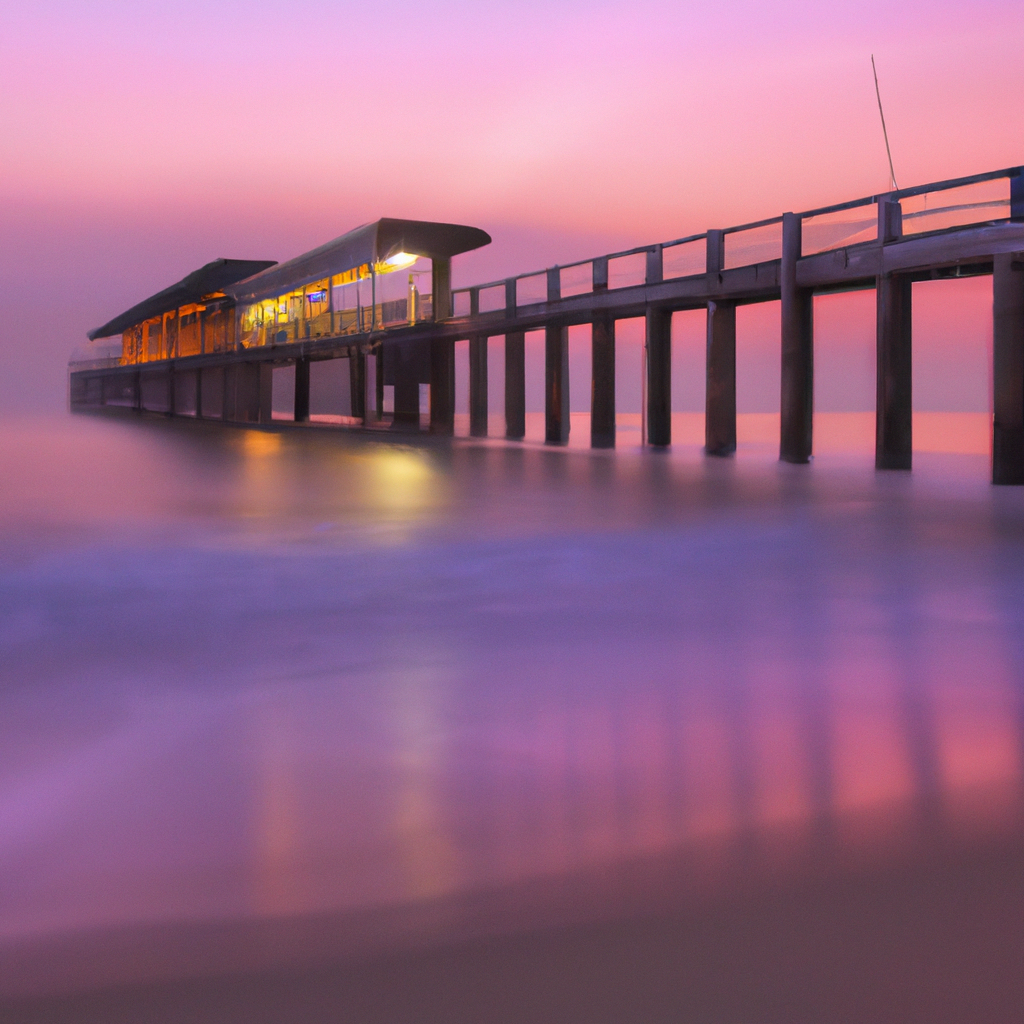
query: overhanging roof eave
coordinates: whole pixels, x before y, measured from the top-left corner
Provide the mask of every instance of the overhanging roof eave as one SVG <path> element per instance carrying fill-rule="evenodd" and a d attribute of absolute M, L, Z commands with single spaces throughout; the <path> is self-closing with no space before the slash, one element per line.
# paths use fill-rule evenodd
<path fill-rule="evenodd" d="M 103 325 L 88 332 L 89 339 L 94 340 L 119 334 L 136 324 L 174 310 L 182 306 L 203 301 L 205 297 L 224 291 L 225 287 L 242 278 L 251 276 L 274 265 L 274 261 L 234 260 L 222 258 L 211 262 L 194 271 L 178 282 L 135 305 Z"/>
<path fill-rule="evenodd" d="M 357 228 L 317 248 L 226 288 L 226 292 L 239 302 L 254 302 L 284 294 L 291 290 L 367 264 L 372 265 L 401 251 L 433 259 L 446 258 L 486 245 L 491 241 L 490 236 L 480 229 L 463 225 L 385 218 Z"/>

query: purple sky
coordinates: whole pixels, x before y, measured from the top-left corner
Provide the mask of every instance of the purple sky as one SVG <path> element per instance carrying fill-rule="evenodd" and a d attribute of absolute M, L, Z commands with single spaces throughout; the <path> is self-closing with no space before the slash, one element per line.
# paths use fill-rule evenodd
<path fill-rule="evenodd" d="M 0 382 L 0 412 L 61 405 L 67 355 L 89 328 L 217 256 L 285 259 L 380 215 L 469 222 L 489 230 L 496 243 L 456 265 L 457 284 L 880 191 L 888 181 L 868 56 L 878 60 L 898 180 L 904 185 L 1024 163 L 1024 127 L 1019 82 L 1024 6 L 1006 0 L 891 4 L 621 2 L 484 4 L 467 2 L 340 4 L 269 0 L 258 5 L 63 0 L 16 4 L 3 0 L 0 40 L 0 283 L 7 307 L 0 334 L 6 372 Z M 954 354 L 960 338 L 984 346 L 986 296 L 973 290 L 967 324 L 938 316 L 933 344 Z M 955 357 L 940 373 L 956 376 Z"/>

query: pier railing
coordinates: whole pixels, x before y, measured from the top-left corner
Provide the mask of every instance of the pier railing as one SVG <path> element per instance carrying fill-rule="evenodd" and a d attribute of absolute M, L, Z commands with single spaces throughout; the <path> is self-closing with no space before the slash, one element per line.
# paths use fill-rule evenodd
<path fill-rule="evenodd" d="M 708 236 L 725 238 L 720 270 L 728 270 L 781 259 L 783 239 L 782 215 L 709 232 L 705 232 L 650 245 L 639 246 L 490 282 L 453 289 L 453 311 L 457 317 L 542 303 L 601 290 L 613 290 L 709 273 L 716 254 L 708 250 Z M 803 224 L 801 257 L 879 242 L 878 203 L 900 203 L 903 237 L 1003 221 L 1024 219 L 1024 168 L 1014 167 L 872 195 L 794 214 Z M 942 194 L 945 202 L 929 206 L 929 198 Z"/>

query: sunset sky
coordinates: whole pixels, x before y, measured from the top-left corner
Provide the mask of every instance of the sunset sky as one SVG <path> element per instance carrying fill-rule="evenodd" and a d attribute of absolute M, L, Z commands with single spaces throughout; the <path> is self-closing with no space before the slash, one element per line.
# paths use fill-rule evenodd
<path fill-rule="evenodd" d="M 1024 48 L 1024 5 L 1008 0 L 837 3 L 691 3 L 654 0 L 485 4 L 446 0 L 429 3 L 198 2 L 3 1 L 0 37 L 0 281 L 7 311 L 0 327 L 0 413 L 62 405 L 66 359 L 85 331 L 214 257 L 285 259 L 379 216 L 461 221 L 488 229 L 495 244 L 456 263 L 458 284 L 878 192 L 889 182 L 871 76 L 870 53 L 876 54 L 898 181 L 906 185 L 1024 163 L 1024 113 L 1020 80 Z M 963 284 L 960 318 L 924 311 L 921 323 L 935 321 L 931 344 L 954 355 L 960 338 L 983 347 L 989 284 Z M 954 357 L 941 372 L 956 375 Z"/>

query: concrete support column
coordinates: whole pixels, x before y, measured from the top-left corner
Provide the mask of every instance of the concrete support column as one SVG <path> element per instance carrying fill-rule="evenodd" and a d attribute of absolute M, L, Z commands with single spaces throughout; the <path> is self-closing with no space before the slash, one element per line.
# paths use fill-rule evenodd
<path fill-rule="evenodd" d="M 505 335 L 504 351 L 505 361 L 505 401 L 506 439 L 521 440 L 525 435 L 525 332 L 513 332 Z"/>
<path fill-rule="evenodd" d="M 992 483 L 1002 485 L 1024 485 L 1024 263 L 1014 260 L 1012 253 L 994 256 L 993 279 L 993 398 L 994 405 L 992 463 Z"/>
<path fill-rule="evenodd" d="M 454 342 L 441 339 L 435 339 L 430 342 L 430 432 L 434 434 L 451 435 L 454 430 L 455 389 L 455 365 Z"/>
<path fill-rule="evenodd" d="M 167 375 L 167 415 L 173 417 L 176 412 L 176 400 L 175 369 L 174 364 L 172 361 L 169 365 Z"/>
<path fill-rule="evenodd" d="M 378 422 L 383 418 L 384 392 L 384 367 L 383 346 L 379 343 L 374 352 L 375 366 L 375 384 L 374 407 L 375 417 Z"/>
<path fill-rule="evenodd" d="M 595 448 L 613 448 L 616 442 L 615 365 L 615 322 L 612 317 L 596 317 L 592 323 L 592 385 L 591 408 L 591 446 Z"/>
<path fill-rule="evenodd" d="M 910 469 L 912 461 L 912 288 L 910 279 L 904 276 L 884 273 L 884 246 L 902 238 L 902 215 L 899 201 L 887 196 L 879 198 L 877 238 L 881 248 L 881 272 L 876 284 L 876 469 Z"/>
<path fill-rule="evenodd" d="M 735 304 L 710 301 L 708 305 L 707 321 L 705 454 L 716 456 L 728 456 L 734 454 L 736 447 L 736 327 Z"/>
<path fill-rule="evenodd" d="M 470 435 L 479 437 L 488 436 L 488 336 L 478 336 L 469 339 L 469 393 Z"/>
<path fill-rule="evenodd" d="M 268 425 L 272 423 L 272 396 L 273 368 L 271 364 L 266 362 L 260 362 L 254 366 L 258 399 L 258 423 Z"/>
<path fill-rule="evenodd" d="M 295 365 L 294 412 L 294 419 L 296 423 L 308 422 L 310 414 L 310 382 L 311 362 L 308 357 L 297 359 Z"/>
<path fill-rule="evenodd" d="M 197 368 L 194 372 L 195 380 L 195 418 L 198 420 L 203 418 L 203 374 L 202 370 Z"/>
<path fill-rule="evenodd" d="M 671 442 L 671 311 L 655 307 L 648 307 L 646 314 L 645 360 L 646 370 L 646 431 L 647 443 L 654 446 L 668 446 Z"/>
<path fill-rule="evenodd" d="M 783 217 L 783 233 L 781 271 L 781 400 L 780 460 L 793 463 L 807 463 L 812 455 L 813 421 L 813 295 L 810 290 L 797 288 L 796 267 L 802 252 L 802 222 L 799 216 L 788 212 Z"/>
<path fill-rule="evenodd" d="M 730 456 L 736 449 L 735 303 L 709 301 L 707 315 L 705 442 L 705 454 L 717 456 Z M 708 288 L 713 295 L 722 283 L 725 252 L 725 232 L 721 230 L 709 230 L 706 237 L 706 268 Z"/>
<path fill-rule="evenodd" d="M 349 371 L 350 403 L 351 415 L 360 420 L 365 424 L 367 420 L 366 381 L 366 355 L 359 347 L 349 350 Z"/>
<path fill-rule="evenodd" d="M 418 428 L 420 420 L 419 385 L 417 377 L 404 364 L 407 360 L 403 358 L 406 354 L 404 346 L 400 346 L 396 355 L 397 366 L 394 387 L 394 425 L 402 424 Z"/>
<path fill-rule="evenodd" d="M 884 274 L 876 280 L 876 469 L 911 469 L 912 461 L 912 283 L 908 277 L 896 274 Z"/>
<path fill-rule="evenodd" d="M 249 368 L 248 364 L 236 363 L 225 366 L 224 377 L 224 402 L 222 415 L 224 420 L 230 422 L 246 422 L 248 418 L 247 413 L 248 397 L 245 385 Z"/>
<path fill-rule="evenodd" d="M 525 435 L 525 334 L 521 331 L 513 331 L 505 334 L 504 344 L 505 382 L 505 401 L 506 439 L 521 440 Z M 517 283 L 515 278 L 508 278 L 505 283 L 505 315 L 507 320 L 514 320 L 517 309 Z"/>
<path fill-rule="evenodd" d="M 238 368 L 236 365 L 224 365 L 221 377 L 221 387 L 222 397 L 220 417 L 222 421 L 230 421 L 234 419 L 234 401 L 236 372 Z"/>
<path fill-rule="evenodd" d="M 545 439 L 548 444 L 567 444 L 570 428 L 569 405 L 568 327 L 548 325 L 545 330 Z"/>

